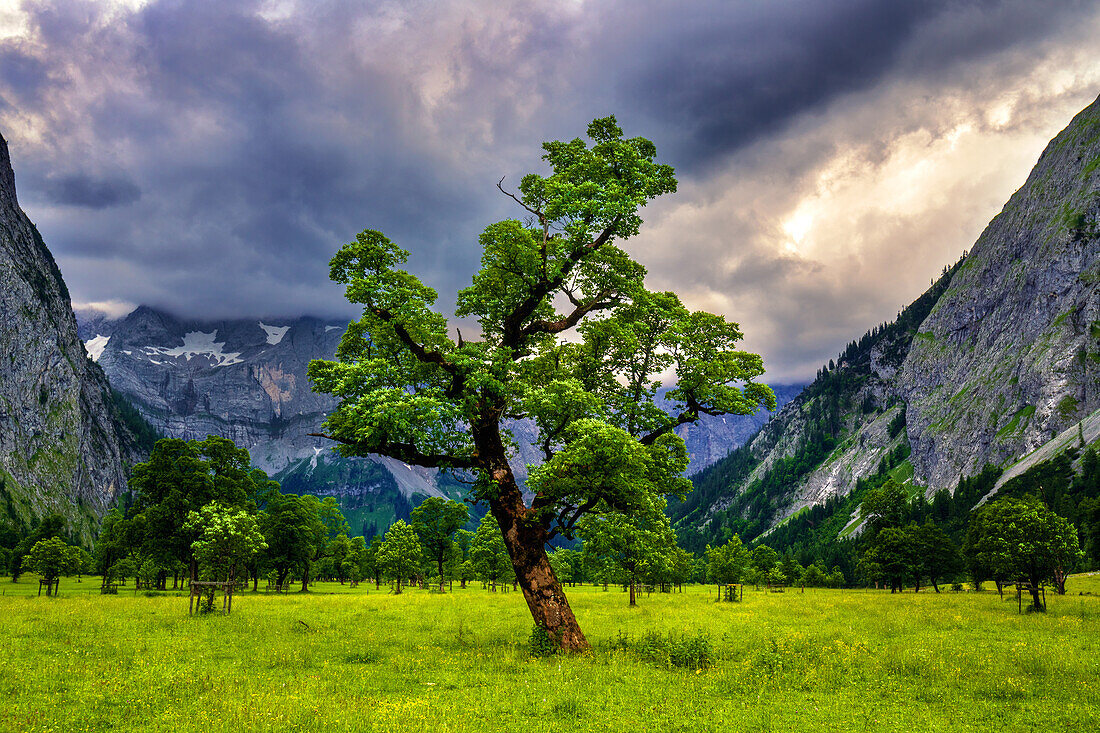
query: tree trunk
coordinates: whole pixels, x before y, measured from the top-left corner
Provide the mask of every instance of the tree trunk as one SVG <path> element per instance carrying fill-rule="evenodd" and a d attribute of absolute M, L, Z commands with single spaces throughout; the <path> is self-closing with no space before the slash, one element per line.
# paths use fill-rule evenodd
<path fill-rule="evenodd" d="M 1059 595 L 1065 595 L 1065 585 L 1067 574 L 1061 566 L 1055 568 L 1053 574 L 1056 593 Z"/>
<path fill-rule="evenodd" d="M 1033 610 L 1040 612 L 1045 611 L 1045 609 L 1040 598 L 1039 583 L 1034 581 L 1031 584 L 1030 591 L 1033 601 Z"/>
<path fill-rule="evenodd" d="M 509 468 L 503 468 L 493 473 L 500 487 L 500 495 L 490 502 L 492 512 L 499 524 L 515 571 L 516 581 L 523 594 L 535 624 L 541 628 L 566 651 L 577 652 L 588 650 L 590 646 L 579 626 L 558 580 L 554 574 L 545 551 L 548 532 L 541 522 L 537 521 L 523 503 L 522 495 Z"/>
<path fill-rule="evenodd" d="M 303 573 L 301 587 L 301 592 L 308 592 L 309 574 L 309 570 L 307 566 Z"/>
<path fill-rule="evenodd" d="M 636 607 L 636 591 L 634 582 L 631 582 L 629 586 L 629 607 Z"/>

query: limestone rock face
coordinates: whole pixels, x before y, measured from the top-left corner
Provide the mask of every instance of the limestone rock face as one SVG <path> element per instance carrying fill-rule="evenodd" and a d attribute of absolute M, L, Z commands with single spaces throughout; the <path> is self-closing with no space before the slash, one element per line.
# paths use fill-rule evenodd
<path fill-rule="evenodd" d="M 907 423 L 916 478 L 930 489 L 954 488 L 960 476 L 977 473 L 987 463 L 1002 465 L 1043 444 L 1100 407 L 1100 99 L 1077 115 L 1068 127 L 1050 142 L 1027 180 L 985 230 L 920 328 L 896 380 L 896 392 L 908 404 Z"/>
<path fill-rule="evenodd" d="M 143 305 L 117 322 L 89 319 L 85 337 L 87 344 L 115 388 L 125 394 L 152 425 L 165 435 L 185 439 L 202 439 L 211 434 L 228 438 L 250 451 L 255 465 L 274 475 L 293 461 L 314 456 L 314 449 L 328 448 L 329 442 L 307 435 L 317 431 L 334 402 L 329 396 L 312 393 L 305 371 L 311 358 L 332 358 L 344 327 L 311 318 L 287 320 L 237 320 L 214 322 L 186 321 Z"/>
<path fill-rule="evenodd" d="M 114 417 L 109 386 L 101 369 L 87 357 L 79 336 L 67 289 L 53 258 L 36 229 L 19 206 L 6 142 L 0 137 L 0 360 L 0 505 L 0 509 L 26 523 L 52 510 L 67 515 L 78 534 L 90 541 L 98 520 L 125 484 L 125 464 L 140 458 L 128 433 Z"/>

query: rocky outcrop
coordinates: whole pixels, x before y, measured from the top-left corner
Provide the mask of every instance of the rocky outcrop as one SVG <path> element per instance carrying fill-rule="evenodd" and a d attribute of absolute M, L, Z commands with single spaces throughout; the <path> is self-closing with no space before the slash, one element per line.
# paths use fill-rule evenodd
<path fill-rule="evenodd" d="M 125 394 L 151 424 L 165 435 L 185 439 L 202 439 L 211 434 L 226 437 L 250 451 L 255 465 L 274 475 L 295 461 L 314 457 L 315 450 L 329 447 L 323 439 L 312 437 L 333 405 L 330 397 L 313 393 L 304 372 L 312 358 L 332 357 L 344 326 L 311 318 L 208 322 L 186 321 L 143 305 L 120 320 L 98 322 L 94 334 L 88 331 L 86 343 L 116 389 Z"/>
<path fill-rule="evenodd" d="M 0 137 L 0 284 L 0 420 L 0 511 L 17 522 L 28 523 L 50 511 L 66 514 L 77 534 L 89 542 L 99 519 L 125 484 L 125 465 L 140 458 L 133 440 L 115 416 L 108 383 L 101 369 L 86 357 L 69 300 L 69 294 L 56 263 L 37 230 L 19 206 L 6 142 Z"/>
<path fill-rule="evenodd" d="M 1071 124 L 1049 144 L 1027 180 L 984 231 L 934 309 L 921 326 L 896 381 L 896 392 L 909 404 L 908 431 L 916 477 L 930 489 L 955 487 L 960 476 L 977 473 L 987 463 L 1003 465 L 1043 444 L 1100 406 L 1100 99 L 1075 117 Z"/>

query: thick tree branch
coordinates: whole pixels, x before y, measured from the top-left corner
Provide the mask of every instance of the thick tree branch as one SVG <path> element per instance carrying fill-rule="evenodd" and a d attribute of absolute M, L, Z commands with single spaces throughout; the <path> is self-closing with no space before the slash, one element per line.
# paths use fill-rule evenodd
<path fill-rule="evenodd" d="M 371 312 L 377 317 L 391 326 L 400 339 L 417 359 L 423 363 L 435 363 L 449 373 L 454 374 L 458 371 L 458 367 L 446 359 L 442 353 L 433 350 L 429 351 L 415 340 L 407 330 L 388 309 L 368 306 Z"/>
<path fill-rule="evenodd" d="M 661 436 L 684 424 L 693 423 L 698 420 L 700 413 L 714 415 L 723 414 L 706 409 L 690 396 L 686 399 L 687 409 L 674 418 L 670 422 L 658 429 L 640 438 L 639 442 L 644 445 L 651 445 Z"/>
<path fill-rule="evenodd" d="M 616 216 L 595 240 L 571 253 L 563 264 L 558 274 L 552 278 L 544 277 L 533 285 L 529 294 L 503 321 L 503 345 L 514 348 L 520 347 L 524 338 L 529 335 L 521 327 L 550 293 L 560 288 L 576 265 L 584 259 L 592 251 L 606 243 L 612 236 L 620 221 L 621 216 Z"/>
<path fill-rule="evenodd" d="M 396 459 L 409 464 L 435 468 L 473 469 L 479 465 L 476 458 L 465 458 L 442 454 L 426 454 L 421 452 L 411 443 L 388 442 L 382 445 L 363 446 L 362 442 L 321 433 L 308 433 L 312 437 L 319 437 L 343 444 L 358 447 L 362 451 Z"/>
<path fill-rule="evenodd" d="M 548 539 L 551 539 L 559 534 L 564 534 L 570 538 L 577 522 L 584 514 L 595 508 L 599 501 L 599 498 L 593 498 L 579 506 L 566 505 L 560 512 L 557 517 L 557 524 L 549 532 Z M 566 517 L 572 509 L 572 515 L 567 520 Z"/>
<path fill-rule="evenodd" d="M 574 311 L 565 317 L 556 321 L 537 320 L 530 323 L 522 330 L 522 335 L 526 336 L 541 333 L 556 334 L 574 327 L 587 314 L 612 307 L 616 304 L 617 300 L 602 300 L 612 293 L 606 289 L 584 303 L 578 304 Z"/>

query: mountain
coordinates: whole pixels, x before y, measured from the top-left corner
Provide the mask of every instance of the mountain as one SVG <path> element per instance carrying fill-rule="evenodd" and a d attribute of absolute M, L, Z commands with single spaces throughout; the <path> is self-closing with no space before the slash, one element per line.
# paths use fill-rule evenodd
<path fill-rule="evenodd" d="M 411 466 L 389 458 L 347 459 L 332 453 L 330 441 L 312 436 L 336 404 L 330 396 L 312 393 L 306 375 L 310 359 L 332 358 L 346 324 L 306 317 L 201 321 L 186 320 L 143 305 L 121 319 L 112 320 L 91 309 L 78 313 L 86 348 L 110 379 L 152 425 L 167 436 L 198 440 L 211 433 L 229 438 L 250 451 L 254 464 L 280 481 L 285 491 L 337 497 L 353 530 L 370 534 L 403 517 L 425 496 L 461 497 L 466 486 L 448 474 Z M 704 467 L 727 454 L 766 421 L 766 411 L 750 416 L 705 417 L 695 426 L 682 426 L 678 431 L 687 442 L 693 471 Z M 519 477 L 527 475 L 524 465 L 540 461 L 534 425 L 522 420 L 510 426 L 520 450 L 514 461 Z M 777 386 L 776 391 L 781 405 L 800 391 L 798 386 Z"/>
<path fill-rule="evenodd" d="M 723 526 L 752 539 L 807 508 L 853 491 L 859 479 L 886 473 L 909 485 L 911 494 L 955 488 L 961 478 L 979 473 L 985 465 L 1008 466 L 1100 408 L 1100 98 L 1050 142 L 1028 178 L 968 252 L 892 323 L 879 325 L 854 342 L 745 446 L 695 477 L 696 492 L 671 510 L 681 532 L 695 536 L 695 544 L 722 537 Z"/>
<path fill-rule="evenodd" d="M 104 372 L 86 357 L 62 275 L 41 236 L 19 206 L 6 142 L 0 137 L 0 290 L 0 463 L 0 519 L 26 525 L 49 512 L 59 512 L 67 517 L 76 536 L 89 543 L 100 518 L 125 484 L 126 465 L 140 459 L 142 453 L 135 434 L 125 425 L 125 405 L 114 400 Z"/>
<path fill-rule="evenodd" d="M 91 309 L 79 313 L 87 350 L 116 387 L 161 434 L 182 439 L 201 439 L 211 434 L 227 437 L 249 451 L 254 465 L 277 478 L 286 491 L 338 497 L 353 530 L 370 534 L 399 518 L 406 518 L 417 500 L 426 496 L 459 496 L 461 486 L 434 471 L 412 467 L 388 458 L 346 459 L 333 454 L 330 441 L 308 435 L 317 431 L 335 402 L 328 396 L 313 393 L 305 375 L 310 359 L 332 357 L 346 325 L 308 317 L 210 321 L 185 320 L 144 305 L 114 321 Z"/>

